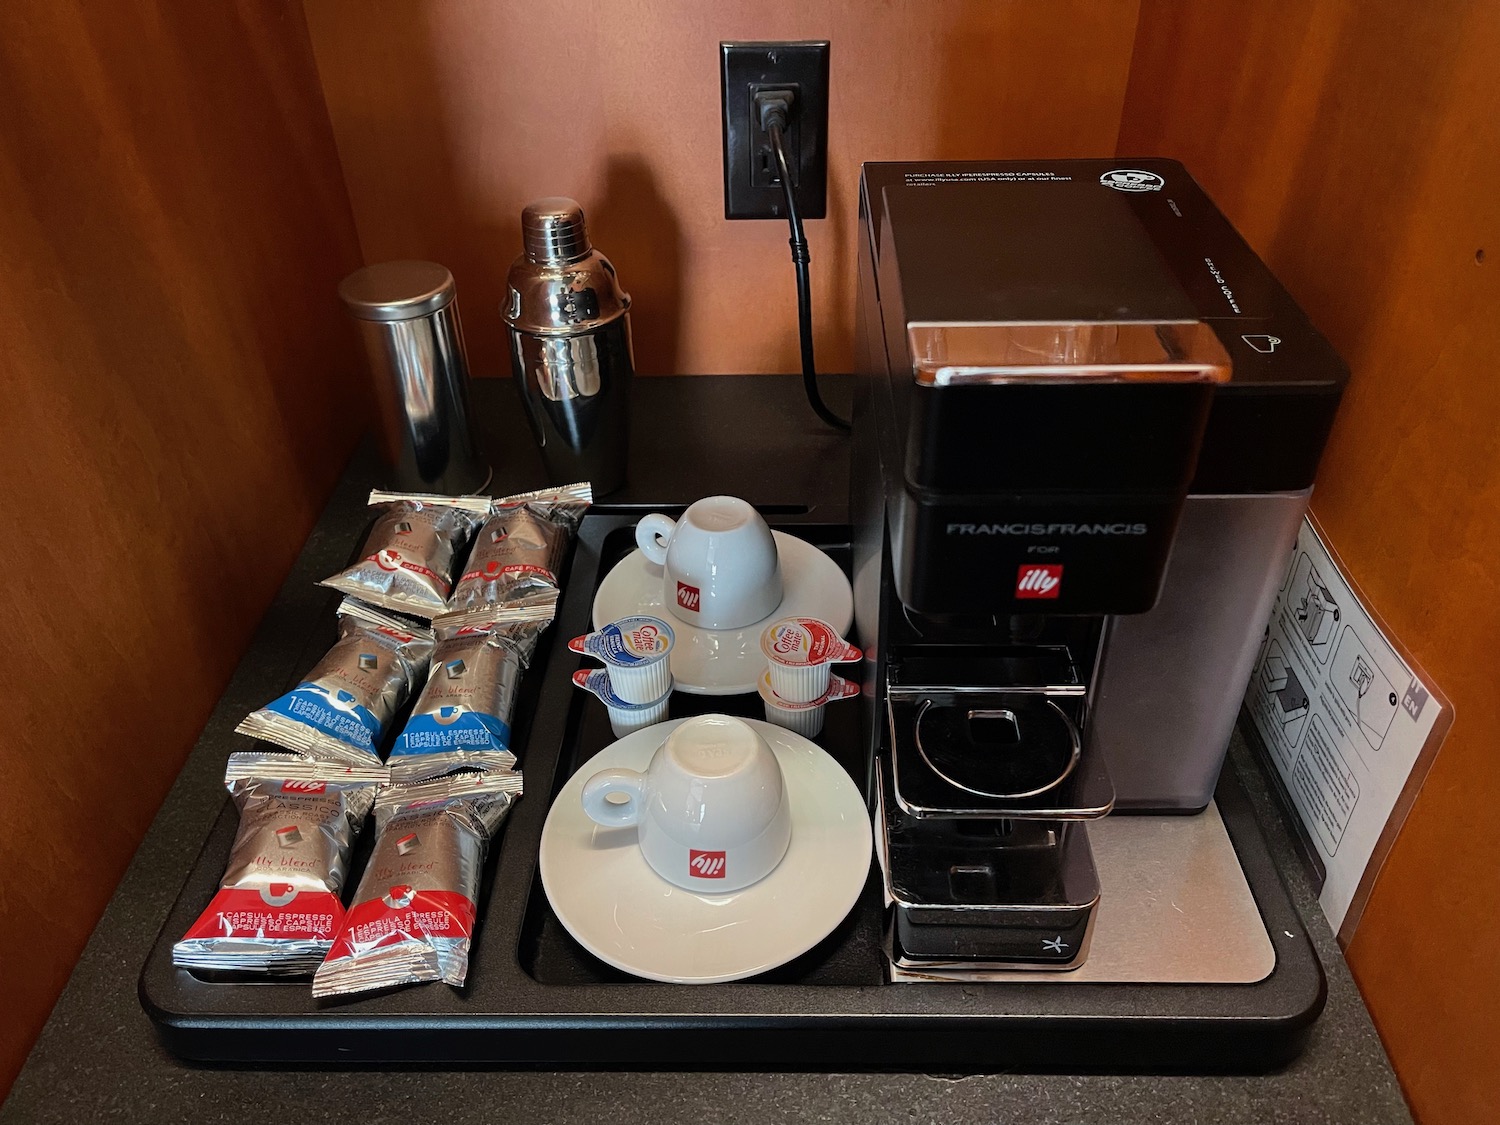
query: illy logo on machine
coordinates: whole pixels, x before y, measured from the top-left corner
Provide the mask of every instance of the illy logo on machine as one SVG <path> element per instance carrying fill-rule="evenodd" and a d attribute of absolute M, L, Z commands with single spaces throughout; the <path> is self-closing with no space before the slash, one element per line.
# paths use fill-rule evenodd
<path fill-rule="evenodd" d="M 727 867 L 725 851 L 708 851 L 689 849 L 689 872 L 693 877 L 719 879 L 725 878 Z"/>
<path fill-rule="evenodd" d="M 699 612 L 701 597 L 699 588 L 679 581 L 677 585 L 676 599 L 679 606 L 684 609 L 693 612 Z"/>
<path fill-rule="evenodd" d="M 1059 564 L 1022 564 L 1018 569 L 1015 597 L 1019 599 L 1055 599 L 1059 597 L 1063 571 L 1063 566 Z"/>

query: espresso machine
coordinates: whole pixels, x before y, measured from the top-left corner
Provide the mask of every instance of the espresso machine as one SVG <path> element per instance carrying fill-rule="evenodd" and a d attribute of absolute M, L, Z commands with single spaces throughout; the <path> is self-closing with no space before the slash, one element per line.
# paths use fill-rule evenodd
<path fill-rule="evenodd" d="M 1045 162 L 866 164 L 861 178 L 853 496 L 856 626 L 867 656 L 864 726 L 887 906 L 887 952 L 895 969 L 1077 969 L 1087 958 L 1099 903 L 1111 894 L 1090 847 L 1090 823 L 1120 812 L 1192 816 L 1208 808 L 1252 665 L 1348 372 L 1337 355 L 1184 169 L 1170 160 L 1069 160 Z"/>

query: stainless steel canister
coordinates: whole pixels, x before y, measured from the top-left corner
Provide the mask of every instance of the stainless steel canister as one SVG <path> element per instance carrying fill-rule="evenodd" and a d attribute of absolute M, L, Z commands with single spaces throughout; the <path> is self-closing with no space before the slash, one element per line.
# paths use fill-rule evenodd
<path fill-rule="evenodd" d="M 391 469 L 390 487 L 401 490 L 456 495 L 480 490 L 489 480 L 489 468 L 477 450 L 470 423 L 468 371 L 453 277 L 443 265 L 422 261 L 395 261 L 368 266 L 343 279 L 338 292 L 351 316 L 359 321 L 378 399 L 382 450 Z"/>
<path fill-rule="evenodd" d="M 582 207 L 571 198 L 551 197 L 528 204 L 522 214 L 523 253 L 511 267 L 502 315 L 510 330 L 512 368 L 549 474 L 555 483 L 588 479 L 597 497 L 620 487 L 626 476 L 630 384 L 634 373 L 628 312 L 630 299 L 620 286 L 612 264 L 589 244 Z"/>

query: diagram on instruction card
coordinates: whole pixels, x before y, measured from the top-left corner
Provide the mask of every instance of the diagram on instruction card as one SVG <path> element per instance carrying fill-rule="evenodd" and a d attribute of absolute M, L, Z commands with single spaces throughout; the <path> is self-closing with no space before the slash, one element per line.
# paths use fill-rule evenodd
<path fill-rule="evenodd" d="M 1359 732 L 1373 750 L 1379 750 L 1391 726 L 1399 705 L 1399 695 L 1377 661 L 1351 628 L 1346 627 L 1339 639 L 1330 672 L 1332 686 L 1357 724 Z"/>
<path fill-rule="evenodd" d="M 1297 598 L 1294 616 L 1299 630 L 1313 648 L 1320 662 L 1326 664 L 1329 656 L 1329 643 L 1334 637 L 1340 617 L 1340 608 L 1318 571 L 1304 553 L 1298 564 L 1298 573 L 1294 582 L 1294 591 Z"/>
<path fill-rule="evenodd" d="M 1316 855 L 1324 876 L 1319 898 L 1335 926 L 1342 926 L 1347 913 L 1356 917 L 1368 895 L 1372 857 L 1390 835 L 1385 832 L 1439 715 L 1451 719 L 1451 711 L 1386 635 L 1310 522 L 1303 523 L 1268 620 L 1265 638 L 1245 696 L 1245 710 L 1283 790 L 1305 828 L 1305 843 Z"/>
<path fill-rule="evenodd" d="M 1276 719 L 1278 736 L 1287 748 L 1295 747 L 1300 737 L 1302 727 L 1310 708 L 1309 694 L 1278 641 L 1273 639 L 1264 656 L 1260 672 L 1260 685 L 1266 696 L 1274 701 L 1272 712 Z"/>

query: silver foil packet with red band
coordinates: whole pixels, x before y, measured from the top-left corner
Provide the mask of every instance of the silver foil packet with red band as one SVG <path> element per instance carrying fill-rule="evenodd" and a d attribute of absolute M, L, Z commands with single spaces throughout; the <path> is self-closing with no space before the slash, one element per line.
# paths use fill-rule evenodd
<path fill-rule="evenodd" d="M 438 619 L 437 624 L 455 627 L 485 623 L 506 606 L 517 604 L 535 592 L 559 588 L 559 573 L 572 535 L 592 501 L 592 488 L 586 481 L 493 500 L 491 513 L 477 534 L 473 548 L 451 598 L 449 613 Z"/>
<path fill-rule="evenodd" d="M 384 492 L 376 490 L 369 495 L 370 507 L 382 509 L 362 548 L 359 561 L 320 584 L 382 608 L 430 620 L 446 611 L 453 583 L 455 560 L 490 510 L 490 498 L 473 496 L 453 497 L 434 495 Z"/>
<path fill-rule="evenodd" d="M 377 843 L 342 926 L 313 981 L 313 996 L 325 997 L 438 980 L 460 987 L 466 978 L 484 858 L 490 840 L 522 792 L 522 775 L 507 770 L 462 772 L 414 783 L 395 783 L 381 789 L 376 800 Z"/>
<path fill-rule="evenodd" d="M 375 799 L 377 785 L 388 780 L 387 770 L 377 765 L 346 766 L 309 760 L 298 755 L 271 751 L 231 754 L 224 782 L 240 813 L 239 825 L 221 886 L 205 911 L 173 949 L 173 964 L 192 969 L 294 976 L 312 974 L 326 955 L 345 919 L 340 894 L 346 881 L 351 847 Z"/>
<path fill-rule="evenodd" d="M 481 626 L 466 626 L 439 640 L 433 653 L 426 684 L 388 759 L 394 780 L 412 780 L 439 775 L 463 767 L 487 769 L 512 768 L 516 760 L 511 748 L 512 723 L 520 681 L 534 654 L 539 637 L 552 622 L 556 604 L 557 590 L 534 592 L 526 604 L 504 608 L 493 621 Z"/>
<path fill-rule="evenodd" d="M 354 764 L 380 764 L 379 747 L 391 720 L 425 676 L 435 640 L 431 631 L 347 598 L 339 605 L 340 638 L 297 687 L 250 715 L 236 727 L 236 731 L 318 759 Z"/>

